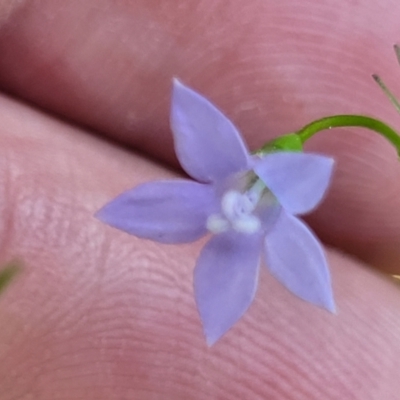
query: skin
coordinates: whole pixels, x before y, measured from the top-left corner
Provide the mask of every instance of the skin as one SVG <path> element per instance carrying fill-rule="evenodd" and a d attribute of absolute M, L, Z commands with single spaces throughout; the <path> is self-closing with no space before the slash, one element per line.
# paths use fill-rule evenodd
<path fill-rule="evenodd" d="M 256 300 L 246 314 L 212 349 L 206 346 L 193 298 L 192 277 L 194 263 L 204 241 L 182 246 L 167 246 L 141 240 L 106 226 L 92 217 L 95 211 L 118 194 L 144 181 L 183 176 L 175 158 L 168 119 L 171 78 L 177 77 L 209 98 L 237 124 L 252 150 L 274 137 L 300 128 L 311 120 L 336 113 L 360 113 L 378 117 L 400 130 L 400 118 L 369 76 L 377 71 L 394 92 L 400 93 L 400 70 L 390 46 L 400 38 L 400 3 L 396 0 L 282 1 L 253 0 L 249 2 L 213 0 L 137 1 L 85 0 L 0 1 L 0 250 L 1 263 L 17 256 L 24 261 L 24 271 L 0 298 L 0 399 L 80 400 L 155 399 L 327 399 L 398 400 L 400 359 L 400 289 L 386 273 L 400 273 L 400 166 L 394 149 L 381 137 L 359 129 L 341 129 L 320 134 L 307 144 L 307 150 L 335 156 L 338 165 L 327 200 L 306 220 L 326 244 L 338 312 L 335 317 L 292 296 L 262 268 Z"/>

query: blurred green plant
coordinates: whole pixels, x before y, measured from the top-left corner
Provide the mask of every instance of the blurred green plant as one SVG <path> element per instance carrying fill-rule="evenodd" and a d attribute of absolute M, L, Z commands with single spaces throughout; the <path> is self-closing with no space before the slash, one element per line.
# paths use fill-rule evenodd
<path fill-rule="evenodd" d="M 2 267 L 1 266 L 0 273 L 0 294 L 4 292 L 5 289 L 15 277 L 21 270 L 22 266 L 21 262 L 14 260 L 13 260 Z"/>
<path fill-rule="evenodd" d="M 396 97 L 388 88 L 379 75 L 375 74 L 372 75 L 373 78 L 377 83 L 388 98 L 396 110 L 396 111 L 400 113 L 400 103 Z M 397 59 L 397 60 L 400 65 L 400 45 L 396 44 L 394 45 L 394 49 Z M 400 284 L 400 275 L 392 275 L 392 276 L 396 282 Z"/>
<path fill-rule="evenodd" d="M 400 103 L 395 96 L 388 88 L 379 75 L 375 74 L 372 75 L 373 79 L 374 79 L 391 102 L 397 111 L 400 113 Z M 394 49 L 397 59 L 397 60 L 400 65 L 400 46 L 397 44 L 394 45 Z"/>

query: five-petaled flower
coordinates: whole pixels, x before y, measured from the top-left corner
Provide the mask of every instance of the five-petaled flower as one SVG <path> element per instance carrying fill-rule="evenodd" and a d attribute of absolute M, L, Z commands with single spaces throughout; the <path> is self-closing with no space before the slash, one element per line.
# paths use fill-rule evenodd
<path fill-rule="evenodd" d="M 205 98 L 175 80 L 172 98 L 171 121 L 176 153 L 182 167 L 195 180 L 181 180 L 161 181 L 146 183 L 122 194 L 99 211 L 97 217 L 105 223 L 139 237 L 163 243 L 181 243 L 192 242 L 209 233 L 214 234 L 200 254 L 194 273 L 195 296 L 208 344 L 212 346 L 243 315 L 253 300 L 257 286 L 261 253 L 265 258 L 265 264 L 276 278 L 293 293 L 303 299 L 334 312 L 334 305 L 329 272 L 325 256 L 320 243 L 309 229 L 297 216 L 308 212 L 315 208 L 325 194 L 331 178 L 334 162 L 330 157 L 299 152 L 277 152 L 259 156 L 251 155 L 233 124 Z"/>

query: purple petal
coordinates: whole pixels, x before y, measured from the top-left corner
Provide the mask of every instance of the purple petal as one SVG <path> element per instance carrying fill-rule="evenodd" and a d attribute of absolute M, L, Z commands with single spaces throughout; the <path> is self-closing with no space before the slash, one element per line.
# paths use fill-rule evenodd
<path fill-rule="evenodd" d="M 224 179 L 230 175 L 249 168 L 250 155 L 239 133 L 232 123 L 215 107 L 206 99 L 194 91 L 186 87 L 178 81 L 174 80 L 171 111 L 171 126 L 174 136 L 175 150 L 181 165 L 188 174 L 200 182 L 213 182 Z"/>
<path fill-rule="evenodd" d="M 292 214 L 302 214 L 310 211 L 317 206 L 322 199 L 329 185 L 333 171 L 334 161 L 332 158 L 314 154 L 287 152 L 281 152 L 268 155 L 257 163 L 254 171 L 261 179 L 277 198 L 283 207 Z"/>
<path fill-rule="evenodd" d="M 182 180 L 162 181 L 146 183 L 139 186 L 122 194 L 102 208 L 96 215 L 102 221 L 114 227 L 139 237 L 145 238 L 164 243 L 181 243 L 192 242 L 207 233 L 206 226 L 207 217 L 217 209 L 218 205 L 212 186 L 195 182 Z"/>
<path fill-rule="evenodd" d="M 257 285 L 262 239 L 261 235 L 245 235 L 232 232 L 228 232 L 213 237 L 203 249 L 197 262 L 194 274 L 194 281 L 195 295 L 207 342 L 209 346 L 213 345 L 222 335 L 228 331 L 245 312 L 253 300 Z"/>
<path fill-rule="evenodd" d="M 305 224 L 295 217 L 286 213 L 283 209 L 274 229 L 266 236 L 265 242 L 266 260 L 267 266 L 275 277 L 292 292 L 301 298 L 318 306 L 323 307 L 332 312 L 335 312 L 335 308 L 332 291 L 329 271 L 326 259 L 321 245 L 314 235 Z"/>

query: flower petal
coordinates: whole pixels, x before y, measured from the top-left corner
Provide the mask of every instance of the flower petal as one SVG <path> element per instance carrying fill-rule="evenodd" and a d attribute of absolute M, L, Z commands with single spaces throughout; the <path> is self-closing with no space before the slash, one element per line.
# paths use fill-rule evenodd
<path fill-rule="evenodd" d="M 217 209 L 218 205 L 212 186 L 195 182 L 182 180 L 162 181 L 146 183 L 139 186 L 122 194 L 101 209 L 96 216 L 105 223 L 141 238 L 145 238 L 164 243 L 181 243 L 192 242 L 207 233 L 206 224 L 207 217 Z"/>
<path fill-rule="evenodd" d="M 272 192 L 284 208 L 292 214 L 302 214 L 311 211 L 322 199 L 329 185 L 333 171 L 334 159 L 325 156 L 314 154 L 287 152 L 280 152 L 268 155 L 257 162 L 254 171 Z"/>
<path fill-rule="evenodd" d="M 253 300 L 257 286 L 260 257 L 262 245 L 262 236 L 257 234 L 248 235 L 232 232 L 228 232 L 213 237 L 203 249 L 197 262 L 194 274 L 194 281 L 195 295 L 207 342 L 209 346 L 213 345 L 222 335 L 228 331 L 245 312 Z"/>
<path fill-rule="evenodd" d="M 335 308 L 331 285 L 330 275 L 326 259 L 321 245 L 314 235 L 305 224 L 295 217 L 282 210 L 281 214 L 274 227 L 266 237 L 265 242 L 266 260 L 267 266 L 273 275 L 292 292 L 301 298 L 318 306 L 323 307 L 332 312 L 335 312 Z"/>
<path fill-rule="evenodd" d="M 202 182 L 214 182 L 225 178 L 237 172 L 248 169 L 250 158 L 249 153 L 239 133 L 232 123 L 215 107 L 206 99 L 194 91 L 185 86 L 178 81 L 174 80 L 171 111 L 171 126 L 174 136 L 175 150 L 181 165 L 187 173 L 195 179 Z"/>

